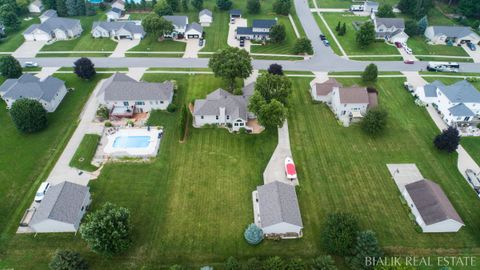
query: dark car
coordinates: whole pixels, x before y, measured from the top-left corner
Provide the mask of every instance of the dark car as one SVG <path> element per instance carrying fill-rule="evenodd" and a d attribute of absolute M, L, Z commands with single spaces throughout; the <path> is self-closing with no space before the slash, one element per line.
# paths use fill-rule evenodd
<path fill-rule="evenodd" d="M 326 40 L 326 36 L 322 34 L 319 35 L 319 36 L 322 41 L 325 40 Z"/>
<path fill-rule="evenodd" d="M 395 42 L 395 46 L 398 48 L 402 48 L 403 47 L 401 43 L 399 42 Z"/>
<path fill-rule="evenodd" d="M 245 39 L 241 38 L 240 41 L 240 47 L 244 47 L 245 45 Z"/>
<path fill-rule="evenodd" d="M 204 40 L 205 39 L 201 38 L 199 40 L 199 45 L 201 48 L 204 44 Z"/>
<path fill-rule="evenodd" d="M 323 40 L 324 45 L 327 47 L 331 46 L 330 45 L 330 44 L 328 40 Z"/>
<path fill-rule="evenodd" d="M 474 44 L 470 42 L 467 43 L 468 48 L 472 51 L 475 51 L 476 49 L 476 48 L 475 44 Z"/>

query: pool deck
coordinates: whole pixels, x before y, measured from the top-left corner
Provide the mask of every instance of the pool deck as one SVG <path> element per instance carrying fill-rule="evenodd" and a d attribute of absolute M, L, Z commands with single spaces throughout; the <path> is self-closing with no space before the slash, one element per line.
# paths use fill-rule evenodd
<path fill-rule="evenodd" d="M 137 128 L 107 128 L 104 132 L 100 143 L 100 147 L 98 147 L 95 157 L 95 163 L 101 163 L 106 160 L 112 158 L 132 157 L 137 158 L 147 158 L 154 157 L 157 155 L 160 144 L 161 138 L 157 138 L 160 130 L 152 126 L 148 132 L 147 128 Z M 147 147 L 137 147 L 126 148 L 114 147 L 113 144 L 118 137 L 127 137 L 130 136 L 149 136 L 151 141 Z"/>

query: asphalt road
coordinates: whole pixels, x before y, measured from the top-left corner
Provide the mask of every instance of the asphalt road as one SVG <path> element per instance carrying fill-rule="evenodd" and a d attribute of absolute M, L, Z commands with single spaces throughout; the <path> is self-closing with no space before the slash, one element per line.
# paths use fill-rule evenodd
<path fill-rule="evenodd" d="M 370 63 L 375 63 L 381 71 L 417 71 L 426 70 L 427 62 L 416 62 L 413 64 L 405 64 L 401 61 L 355 61 L 345 59 L 333 53 L 332 48 L 324 46 L 319 37 L 321 32 L 315 20 L 306 0 L 294 0 L 295 7 L 300 21 L 307 36 L 311 41 L 315 52 L 311 59 L 298 61 L 258 60 L 253 60 L 254 69 L 267 69 L 270 64 L 275 63 L 282 65 L 284 70 L 321 71 L 325 72 L 332 71 L 361 71 Z M 96 58 L 91 58 L 96 67 L 155 67 L 198 68 L 205 68 L 208 64 L 208 58 L 153 58 L 149 57 L 133 58 L 129 57 L 121 58 Z M 28 61 L 36 62 L 43 67 L 53 67 L 72 66 L 74 61 L 79 58 L 62 58 L 58 57 L 46 58 L 18 58 L 21 63 Z M 460 72 L 480 72 L 480 63 L 461 63 Z"/>

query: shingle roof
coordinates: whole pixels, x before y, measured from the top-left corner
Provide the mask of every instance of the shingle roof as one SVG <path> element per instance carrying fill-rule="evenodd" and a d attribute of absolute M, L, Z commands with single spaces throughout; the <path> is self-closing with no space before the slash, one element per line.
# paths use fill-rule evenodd
<path fill-rule="evenodd" d="M 246 121 L 248 120 L 248 116 L 247 101 L 248 97 L 234 95 L 220 88 L 207 95 L 206 99 L 199 99 L 195 100 L 194 109 L 193 115 L 212 115 L 219 116 L 219 112 L 220 108 L 225 108 L 225 114 L 230 116 L 234 119 L 240 118 Z"/>
<path fill-rule="evenodd" d="M 252 27 L 237 27 L 236 31 L 237 35 L 269 35 L 269 33 L 267 32 L 254 32 Z"/>
<path fill-rule="evenodd" d="M 404 19 L 402 18 L 380 18 L 376 17 L 375 19 L 377 26 L 379 26 L 383 25 L 388 28 L 394 27 L 402 29 L 406 28 L 405 27 Z"/>
<path fill-rule="evenodd" d="M 437 81 L 433 82 L 432 84 L 438 87 L 439 90 L 453 103 L 480 103 L 480 92 L 471 84 L 467 80 L 463 80 L 455 83 L 451 85 L 447 86 Z"/>
<path fill-rule="evenodd" d="M 444 35 L 448 37 L 464 37 L 474 33 L 469 27 L 461 26 L 431 26 L 432 29 L 435 36 L 442 35 Z"/>
<path fill-rule="evenodd" d="M 49 219 L 76 225 L 80 222 L 81 217 L 80 212 L 84 202 L 89 193 L 89 187 L 65 181 L 49 188 L 46 193 L 42 201 L 36 211 L 30 223 L 32 225 Z"/>
<path fill-rule="evenodd" d="M 44 21 L 43 23 L 39 24 L 34 24 L 29 27 L 25 30 L 24 34 L 28 34 L 32 32 L 37 29 L 39 29 L 47 33 L 51 33 L 53 31 L 57 29 L 60 29 L 64 31 L 73 30 L 75 27 L 80 26 L 80 20 L 76 19 L 63 18 L 57 17 L 53 17 Z"/>
<path fill-rule="evenodd" d="M 255 28 L 270 28 L 276 24 L 278 22 L 275 20 L 269 20 L 259 19 L 257 20 L 253 20 L 252 27 Z"/>
<path fill-rule="evenodd" d="M 437 97 L 437 86 L 432 84 L 428 84 L 424 86 L 424 91 L 425 97 Z"/>
<path fill-rule="evenodd" d="M 100 21 L 98 22 L 94 22 L 92 28 L 92 32 L 96 27 L 100 27 L 108 31 L 114 31 L 125 30 L 129 32 L 133 35 L 134 34 L 145 34 L 145 32 L 142 26 L 130 21 L 131 22 L 114 22 L 104 21 Z"/>
<path fill-rule="evenodd" d="M 46 101 L 50 102 L 65 85 L 64 82 L 54 77 L 50 76 L 42 80 L 36 77 L 31 74 L 27 73 L 16 79 L 9 79 L 4 82 L 0 87 L 0 92 L 4 93 L 3 96 L 4 99 L 12 99 L 14 100 L 23 98 L 27 98 Z"/>
<path fill-rule="evenodd" d="M 186 16 L 164 16 L 162 17 L 169 21 L 175 26 L 179 28 L 184 28 L 187 26 L 188 22 L 188 17 Z"/>
<path fill-rule="evenodd" d="M 47 10 L 43 13 L 40 15 L 43 17 L 57 17 L 58 15 L 57 16 L 57 11 L 52 9 L 48 9 L 50 10 Z"/>
<path fill-rule="evenodd" d="M 252 82 L 246 85 L 242 88 L 242 92 L 243 96 L 249 97 L 253 95 L 254 94 L 255 82 Z"/>
<path fill-rule="evenodd" d="M 316 91 L 316 95 L 319 96 L 325 96 L 332 92 L 333 88 L 336 87 L 343 87 L 341 86 L 343 85 L 333 78 L 331 78 L 324 82 L 315 84 Z"/>
<path fill-rule="evenodd" d="M 229 11 L 230 16 L 231 15 L 235 15 L 237 16 L 241 15 L 241 11 L 238 9 L 233 9 Z"/>
<path fill-rule="evenodd" d="M 199 24 L 195 22 L 194 22 L 190 24 L 188 24 L 186 31 L 192 30 L 192 29 L 200 33 L 204 32 L 203 31 L 203 27 Z"/>
<path fill-rule="evenodd" d="M 206 15 L 210 16 L 211 17 L 212 17 L 212 13 L 211 11 L 207 9 L 203 9 L 203 10 L 199 12 L 199 16 Z"/>
<path fill-rule="evenodd" d="M 114 7 L 109 11 L 119 14 L 123 13 L 122 12 L 122 10 L 120 8 Z"/>
<path fill-rule="evenodd" d="M 169 81 L 162 83 L 157 83 L 139 82 L 124 74 L 120 73 L 116 73 L 103 83 L 102 87 L 98 93 L 104 93 L 104 97 L 105 101 L 127 101 L 135 100 L 139 101 L 152 100 L 170 100 L 173 94 L 173 83 Z"/>
<path fill-rule="evenodd" d="M 439 185 L 429 180 L 425 179 L 413 183 L 407 184 L 405 187 L 410 197 L 411 197 L 425 224 L 430 225 L 446 220 L 451 219 L 463 224 L 463 221 L 452 205 Z"/>
<path fill-rule="evenodd" d="M 276 181 L 257 187 L 258 194 L 260 218 L 262 227 L 266 227 L 284 222 L 298 226 L 303 227 L 298 201 L 294 186 Z"/>
<path fill-rule="evenodd" d="M 367 1 L 363 4 L 367 7 L 370 8 L 377 8 L 379 7 L 379 3 L 377 2 L 371 1 Z"/>
<path fill-rule="evenodd" d="M 448 109 L 452 115 L 453 116 L 455 116 L 460 117 L 460 116 L 464 117 L 475 116 L 475 113 L 468 108 L 465 104 L 461 103 L 460 103 Z"/>
<path fill-rule="evenodd" d="M 42 5 L 42 4 L 41 0 L 34 0 L 34 1 L 29 4 L 39 7 L 43 6 Z"/>
<path fill-rule="evenodd" d="M 342 104 L 349 103 L 355 103 L 368 104 L 369 100 L 367 90 L 365 87 L 348 87 L 346 88 L 339 88 L 339 95 L 340 101 Z"/>

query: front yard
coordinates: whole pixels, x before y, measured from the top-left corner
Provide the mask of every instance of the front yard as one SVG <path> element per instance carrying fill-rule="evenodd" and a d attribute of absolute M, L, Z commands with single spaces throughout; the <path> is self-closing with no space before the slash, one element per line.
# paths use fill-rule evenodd
<path fill-rule="evenodd" d="M 166 39 L 160 42 L 155 38 L 149 37 L 151 36 L 147 36 L 140 42 L 141 43 L 128 51 L 127 56 L 131 56 L 138 57 L 142 55 L 134 52 L 179 52 L 171 55 L 176 55 L 176 57 L 181 57 L 184 52 L 186 47 L 186 43 L 182 41 L 175 41 L 170 39 Z M 152 53 L 151 55 L 154 57 L 162 57 L 162 54 L 156 54 Z"/>
<path fill-rule="evenodd" d="M 24 41 L 23 32 L 31 25 L 35 23 L 40 23 L 40 20 L 36 17 L 34 17 L 30 20 L 24 20 L 24 18 L 20 18 L 21 22 L 20 28 L 18 30 L 14 31 L 7 31 L 7 36 L 3 39 L 0 42 L 0 52 L 14 52 Z"/>

